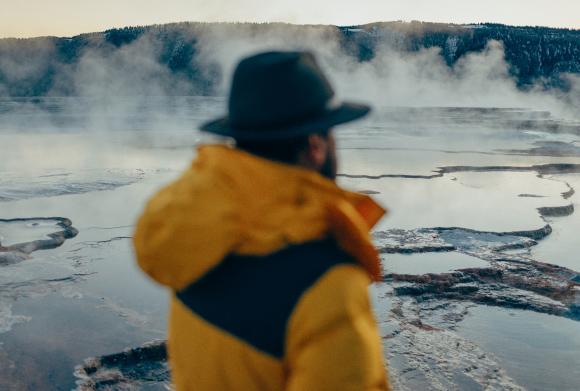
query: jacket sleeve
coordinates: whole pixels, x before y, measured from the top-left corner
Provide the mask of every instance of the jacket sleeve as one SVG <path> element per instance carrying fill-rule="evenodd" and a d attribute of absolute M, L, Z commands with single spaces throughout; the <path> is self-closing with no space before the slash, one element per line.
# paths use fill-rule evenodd
<path fill-rule="evenodd" d="M 286 363 L 288 371 L 287 391 L 322 391 L 329 390 L 368 391 L 391 390 L 387 372 L 383 361 L 382 348 L 376 323 L 371 309 L 367 290 L 369 282 L 368 274 L 359 266 L 344 264 L 332 268 L 304 293 L 289 320 L 286 338 Z"/>

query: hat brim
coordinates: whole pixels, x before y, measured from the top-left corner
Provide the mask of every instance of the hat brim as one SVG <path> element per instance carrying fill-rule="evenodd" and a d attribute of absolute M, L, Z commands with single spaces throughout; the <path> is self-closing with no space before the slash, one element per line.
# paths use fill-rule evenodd
<path fill-rule="evenodd" d="M 229 116 L 225 116 L 216 120 L 204 124 L 200 129 L 212 133 L 240 140 L 253 141 L 271 141 L 289 139 L 303 136 L 323 130 L 329 129 L 334 126 L 354 120 L 364 116 L 370 111 L 370 106 L 344 102 L 338 107 L 327 111 L 315 117 L 310 118 L 302 123 L 293 125 L 286 127 L 278 127 L 271 129 L 240 129 L 232 127 Z"/>

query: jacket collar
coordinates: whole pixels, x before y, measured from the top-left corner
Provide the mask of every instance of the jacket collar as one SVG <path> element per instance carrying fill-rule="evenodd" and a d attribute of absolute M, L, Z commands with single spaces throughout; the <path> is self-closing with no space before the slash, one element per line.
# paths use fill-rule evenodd
<path fill-rule="evenodd" d="M 199 148 L 197 157 L 182 177 L 153 197 L 137 226 L 135 245 L 141 267 L 158 281 L 179 290 L 187 286 L 216 266 L 229 254 L 248 255 L 266 255 L 292 245 L 332 237 L 342 249 L 363 265 L 373 280 L 378 281 L 381 277 L 379 256 L 370 240 L 369 231 L 386 212 L 368 196 L 343 190 L 334 182 L 313 171 L 261 158 L 237 149 L 221 145 L 206 145 Z"/>

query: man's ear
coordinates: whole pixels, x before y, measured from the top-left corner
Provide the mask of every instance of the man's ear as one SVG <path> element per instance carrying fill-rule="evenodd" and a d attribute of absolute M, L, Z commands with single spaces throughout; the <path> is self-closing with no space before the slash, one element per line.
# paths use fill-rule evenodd
<path fill-rule="evenodd" d="M 302 157 L 303 158 L 302 165 L 308 168 L 318 171 L 325 163 L 328 156 L 328 151 L 329 145 L 328 140 L 324 137 L 318 134 L 310 134 L 308 137 L 308 141 L 307 146 Z"/>

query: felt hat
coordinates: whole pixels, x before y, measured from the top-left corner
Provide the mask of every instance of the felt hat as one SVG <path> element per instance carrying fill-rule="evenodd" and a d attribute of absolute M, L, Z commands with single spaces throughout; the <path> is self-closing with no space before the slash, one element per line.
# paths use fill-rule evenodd
<path fill-rule="evenodd" d="M 240 62 L 234 73 L 229 101 L 229 111 L 228 115 L 205 124 L 201 129 L 206 131 L 240 140 L 253 141 L 271 141 L 295 138 L 328 129 L 335 125 L 353 120 L 363 116 L 369 112 L 370 107 L 359 104 L 343 102 L 337 99 L 332 88 L 310 52 L 267 52 L 246 58 Z"/>

